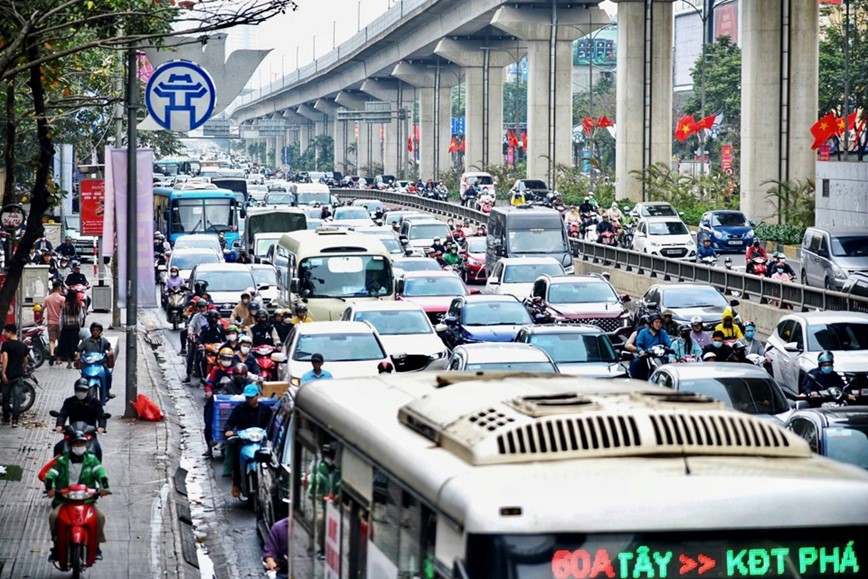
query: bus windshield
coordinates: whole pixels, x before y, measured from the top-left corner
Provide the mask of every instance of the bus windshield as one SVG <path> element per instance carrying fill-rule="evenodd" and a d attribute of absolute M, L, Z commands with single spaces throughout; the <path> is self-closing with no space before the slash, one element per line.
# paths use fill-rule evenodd
<path fill-rule="evenodd" d="M 210 232 L 215 233 L 231 231 L 235 226 L 234 200 L 223 198 L 219 199 L 176 199 L 172 201 L 172 214 L 171 233 L 195 233 Z"/>
<path fill-rule="evenodd" d="M 304 297 L 317 298 L 380 297 L 393 294 L 393 275 L 389 261 L 386 257 L 378 255 L 336 255 L 311 257 L 301 261 L 299 265 L 299 287 Z"/>

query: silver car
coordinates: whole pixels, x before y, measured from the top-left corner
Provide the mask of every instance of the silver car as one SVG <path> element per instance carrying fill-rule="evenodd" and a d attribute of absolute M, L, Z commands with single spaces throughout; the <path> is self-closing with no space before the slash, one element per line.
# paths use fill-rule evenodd
<path fill-rule="evenodd" d="M 562 374 L 608 379 L 613 378 L 628 378 L 626 366 L 621 363 L 609 337 L 598 326 L 553 324 L 528 326 L 519 329 L 515 342 L 531 344 L 545 351 L 554 360 Z"/>
<path fill-rule="evenodd" d="M 800 279 L 802 284 L 829 289 L 841 290 L 851 273 L 868 271 L 868 232 L 863 228 L 835 228 L 834 230 L 816 227 L 806 229 L 800 252 Z"/>

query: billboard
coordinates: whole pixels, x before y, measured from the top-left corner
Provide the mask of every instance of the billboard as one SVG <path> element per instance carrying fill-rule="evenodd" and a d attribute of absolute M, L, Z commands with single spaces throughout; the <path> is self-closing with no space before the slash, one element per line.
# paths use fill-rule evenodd
<path fill-rule="evenodd" d="M 80 202 L 81 224 L 80 234 L 86 236 L 101 236 L 103 233 L 103 223 L 105 211 L 105 185 L 103 180 L 99 179 L 82 179 L 80 183 Z"/>

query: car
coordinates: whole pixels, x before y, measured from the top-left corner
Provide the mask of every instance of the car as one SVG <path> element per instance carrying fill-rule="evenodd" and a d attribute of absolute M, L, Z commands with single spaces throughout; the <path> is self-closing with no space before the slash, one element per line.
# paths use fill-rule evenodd
<path fill-rule="evenodd" d="M 713 330 L 716 325 L 721 323 L 724 311 L 739 305 L 739 301 L 734 299 L 729 301 L 717 288 L 706 284 L 696 283 L 670 283 L 668 284 L 656 284 L 649 287 L 638 301 L 634 314 L 634 323 L 642 316 L 669 310 L 673 311 L 673 320 L 680 325 L 690 325 L 693 316 L 699 316 L 702 320 L 704 330 Z M 735 322 L 741 321 L 736 313 Z"/>
<path fill-rule="evenodd" d="M 694 258 L 696 253 L 696 242 L 685 224 L 677 217 L 639 217 L 634 235 L 632 248 L 636 251 L 648 254 L 671 258 Z"/>
<path fill-rule="evenodd" d="M 605 279 L 598 275 L 573 276 L 561 275 L 543 275 L 533 282 L 531 291 L 524 302 L 531 315 L 542 314 L 544 321 L 562 324 L 584 324 L 596 326 L 619 343 L 624 342 L 631 332 L 631 314 L 625 305 L 630 299 L 627 294 L 618 294 L 612 285 Z"/>
<path fill-rule="evenodd" d="M 396 179 L 395 175 L 377 175 L 374 179 L 374 188 L 376 189 L 383 190 L 388 189 L 391 185 Z"/>
<path fill-rule="evenodd" d="M 77 254 L 77 259 L 84 261 L 93 261 L 97 242 L 97 237 L 93 236 L 86 236 L 81 234 L 81 219 L 80 215 L 65 215 L 63 219 L 64 227 L 66 236 L 71 238 Z"/>
<path fill-rule="evenodd" d="M 709 239 L 712 247 L 718 252 L 744 252 L 752 245 L 755 234 L 754 229 L 756 223 L 746 218 L 742 211 L 728 210 L 707 211 L 701 218 L 696 237 L 696 244 L 701 245 L 705 239 Z"/>
<path fill-rule="evenodd" d="M 850 274 L 857 272 L 868 272 L 868 231 L 864 228 L 846 228 L 842 227 L 830 228 L 810 227 L 805 231 L 800 252 L 800 279 L 803 285 L 836 290 L 841 290 Z"/>
<path fill-rule="evenodd" d="M 649 379 L 651 383 L 681 392 L 690 392 L 703 395 L 722 402 L 728 407 L 769 420 L 782 426 L 792 411 L 791 406 L 779 384 L 762 368 L 752 364 L 727 362 L 703 362 L 699 363 L 666 364 L 656 369 Z"/>
<path fill-rule="evenodd" d="M 373 219 L 378 211 L 382 215 L 387 211 L 382 201 L 371 199 L 357 199 L 352 202 L 352 207 L 364 207 L 368 212 L 370 217 Z"/>
<path fill-rule="evenodd" d="M 191 248 L 173 250 L 170 256 L 167 266 L 169 270 L 173 267 L 178 267 L 181 278 L 185 281 L 189 279 L 193 269 L 196 264 L 207 264 L 222 263 L 224 260 L 222 252 L 218 254 L 211 249 Z"/>
<path fill-rule="evenodd" d="M 393 192 L 404 193 L 409 193 L 410 181 L 406 180 L 396 180 L 392 182 L 390 187 Z"/>
<path fill-rule="evenodd" d="M 305 213 L 308 218 L 321 219 L 322 213 L 322 207 L 315 205 L 298 205 Z"/>
<path fill-rule="evenodd" d="M 301 377 L 312 368 L 310 361 L 314 352 L 324 355 L 324 369 L 329 371 L 334 378 L 375 376 L 379 374 L 378 366 L 383 362 L 392 363 L 378 334 L 372 325 L 365 322 L 353 321 L 315 321 L 310 323 L 296 324 L 291 330 L 286 342 L 286 352 L 287 362 L 284 369 L 284 378 L 292 388 L 301 386 Z"/>
<path fill-rule="evenodd" d="M 536 201 L 543 202 L 552 191 L 550 187 L 544 181 L 537 179 L 517 179 L 509 191 L 514 192 L 524 193 L 526 201 Z"/>
<path fill-rule="evenodd" d="M 666 202 L 638 202 L 630 212 L 635 217 L 679 217 L 680 215 L 670 203 Z"/>
<path fill-rule="evenodd" d="M 547 352 L 557 365 L 561 374 L 607 379 L 628 377 L 627 368 L 620 361 L 617 353 L 609 337 L 599 327 L 587 325 L 557 325 L 545 325 L 527 326 L 520 329 L 515 339 L 517 343 L 531 344 Z"/>
<path fill-rule="evenodd" d="M 277 306 L 279 294 L 278 285 L 278 271 L 272 264 L 254 264 L 250 266 L 256 285 L 255 285 L 261 304 L 266 308 L 269 313 L 273 313 Z"/>
<path fill-rule="evenodd" d="M 256 497 L 257 511 L 257 531 L 261 540 L 266 541 L 270 530 L 276 521 L 283 519 L 288 515 L 291 464 L 292 456 L 291 429 L 292 413 L 294 405 L 294 396 L 288 392 L 283 394 L 275 407 L 274 413 L 266 431 L 266 436 L 258 453 L 271 457 L 269 461 L 257 461 L 257 493 Z"/>
<path fill-rule="evenodd" d="M 295 204 L 295 196 L 290 192 L 278 189 L 274 189 L 268 191 L 263 200 L 265 206 L 284 205 L 291 206 Z"/>
<path fill-rule="evenodd" d="M 501 371 L 510 372 L 534 372 L 556 374 L 560 373 L 557 365 L 545 351 L 529 344 L 507 343 L 477 343 L 457 346 L 453 351 L 448 362 L 447 371 L 495 372 Z"/>
<path fill-rule="evenodd" d="M 355 228 L 356 232 L 377 237 L 383 244 L 388 252 L 393 258 L 398 257 L 402 257 L 406 255 L 406 251 L 403 245 L 400 241 L 396 233 L 390 228 L 374 226 L 370 227 L 363 227 Z"/>
<path fill-rule="evenodd" d="M 307 229 L 310 230 L 316 229 L 326 224 L 326 220 L 318 218 L 308 217 L 306 219 Z"/>
<path fill-rule="evenodd" d="M 374 301 L 372 302 L 357 302 L 348 307 L 344 312 L 341 319 L 345 321 L 354 321 L 367 322 L 375 328 L 387 352 L 395 362 L 396 372 L 443 369 L 446 367 L 447 351 L 422 307 L 414 303 L 402 301 Z"/>
<path fill-rule="evenodd" d="M 173 247 L 173 251 L 189 248 L 199 248 L 210 249 L 218 253 L 223 254 L 218 235 L 208 234 L 186 234 L 178 237 L 174 243 Z"/>
<path fill-rule="evenodd" d="M 847 383 L 857 374 L 868 372 L 868 314 L 859 312 L 816 311 L 787 314 L 782 317 L 766 343 L 766 355 L 771 358 L 772 372 L 784 388 L 794 395 L 799 393 L 801 382 L 809 371 L 817 367 L 817 356 L 824 350 L 832 351 L 834 358 L 834 368 Z"/>
<path fill-rule="evenodd" d="M 458 297 L 453 299 L 442 322 L 435 327 L 446 345 L 451 350 L 460 345 L 478 342 L 513 342 L 521 326 L 533 325 L 531 317 L 521 302 L 512 295 L 471 295 Z"/>
<path fill-rule="evenodd" d="M 252 257 L 254 262 L 261 263 L 267 260 L 267 256 L 271 247 L 277 243 L 278 243 L 283 234 L 284 233 L 260 233 L 254 235 Z M 310 220 L 308 220 L 309 225 Z"/>
<path fill-rule="evenodd" d="M 463 253 L 465 265 L 462 275 L 465 283 L 485 283 L 487 279 L 487 271 L 485 267 L 487 244 L 487 240 L 486 236 L 471 236 L 466 238 L 467 245 Z"/>
<path fill-rule="evenodd" d="M 868 469 L 868 406 L 843 406 L 795 410 L 786 421 L 785 427 L 807 441 L 813 452 L 835 460 Z"/>
<path fill-rule="evenodd" d="M 412 302 L 421 306 L 433 323 L 438 323 L 456 296 L 465 296 L 471 293 L 456 272 L 440 270 L 437 271 L 427 271 L 407 272 L 396 282 L 396 300 Z"/>
<path fill-rule="evenodd" d="M 405 218 L 401 224 L 400 235 L 402 242 L 406 241 L 407 245 L 413 251 L 413 255 L 421 256 L 425 256 L 425 250 L 432 245 L 434 238 L 440 238 L 443 243 L 451 234 L 451 230 L 446 223 L 434 218 L 428 217 L 424 219 L 415 219 L 409 220 Z"/>
<path fill-rule="evenodd" d="M 330 225 L 338 227 L 356 228 L 369 227 L 374 224 L 366 208 L 362 207 L 344 206 L 335 209 Z"/>
<path fill-rule="evenodd" d="M 384 217 L 384 226 L 389 227 L 396 223 L 400 228 L 405 218 L 413 216 L 415 217 L 430 218 L 430 216 L 415 211 L 405 210 L 394 210 L 386 213 Z"/>
<path fill-rule="evenodd" d="M 473 187 L 474 183 L 478 183 L 480 188 L 480 194 L 486 192 L 495 200 L 496 194 L 495 188 L 496 184 L 495 180 L 489 172 L 465 172 L 461 175 L 459 183 L 459 194 L 462 204 L 466 204 L 468 198 L 467 191 Z"/>
<path fill-rule="evenodd" d="M 264 202 L 266 196 L 269 190 L 267 186 L 263 184 L 251 184 L 248 181 L 248 193 L 251 199 L 257 203 Z"/>
<path fill-rule="evenodd" d="M 404 277 L 403 275 L 410 272 L 435 271 L 443 271 L 441 265 L 434 259 L 426 257 L 404 257 L 394 259 L 393 264 L 393 270 L 396 278 Z"/>
<path fill-rule="evenodd" d="M 522 299 L 530 295 L 535 280 L 544 275 L 560 276 L 566 274 L 563 266 L 553 257 L 521 257 L 517 258 L 503 258 L 498 260 L 486 282 L 483 294 L 507 294 Z"/>
<path fill-rule="evenodd" d="M 207 292 L 223 317 L 228 317 L 239 301 L 241 293 L 247 289 L 256 287 L 255 281 L 252 274 L 250 265 L 231 263 L 216 263 L 212 264 L 197 264 L 191 272 L 189 282 L 191 290 L 198 281 L 207 281 Z"/>
<path fill-rule="evenodd" d="M 855 272 L 850 274 L 841 291 L 843 293 L 854 298 L 860 298 L 864 300 L 868 300 L 868 272 Z M 849 310 L 856 311 L 868 312 L 868 305 L 861 301 L 849 300 L 850 305 Z"/>

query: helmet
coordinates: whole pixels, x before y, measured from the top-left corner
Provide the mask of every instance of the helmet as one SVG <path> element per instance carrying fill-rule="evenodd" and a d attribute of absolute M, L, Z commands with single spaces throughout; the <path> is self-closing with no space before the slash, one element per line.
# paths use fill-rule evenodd
<path fill-rule="evenodd" d="M 820 353 L 817 360 L 819 365 L 826 363 L 834 363 L 834 356 L 831 351 L 825 350 Z"/>
<path fill-rule="evenodd" d="M 614 208 L 618 208 L 618 203 L 614 201 L 613 200 L 611 207 Z"/>
<path fill-rule="evenodd" d="M 196 303 L 196 307 L 199 308 L 207 308 L 209 304 L 207 300 L 203 299 L 199 299 Z"/>
<path fill-rule="evenodd" d="M 233 367 L 232 372 L 234 377 L 248 377 L 248 368 L 246 364 L 242 363 L 238 363 Z"/>
<path fill-rule="evenodd" d="M 639 322 L 642 325 L 646 325 L 650 323 L 649 317 L 648 315 L 644 315 L 640 317 Z"/>
<path fill-rule="evenodd" d="M 255 316 L 257 320 L 267 320 L 269 316 L 267 310 L 263 309 L 258 309 Z"/>
<path fill-rule="evenodd" d="M 208 311 L 207 318 L 210 320 L 214 319 L 215 320 L 220 318 L 221 317 L 219 312 L 215 309 Z"/>
<path fill-rule="evenodd" d="M 744 341 L 739 339 L 732 346 L 734 350 L 744 350 L 746 347 L 746 343 L 745 345 Z"/>
<path fill-rule="evenodd" d="M 228 333 L 233 332 L 238 333 L 240 330 L 238 326 L 234 324 L 230 324 L 226 329 L 227 334 Z"/>
<path fill-rule="evenodd" d="M 277 308 L 274 312 L 273 316 L 276 318 L 277 317 L 284 317 L 285 315 L 285 311 L 281 308 Z"/>
<path fill-rule="evenodd" d="M 72 436 L 70 440 L 70 443 L 81 442 L 87 442 L 87 436 L 83 433 L 85 432 L 79 431 L 77 430 Z"/>
<path fill-rule="evenodd" d="M 225 347 L 220 349 L 218 356 L 219 359 L 229 359 L 231 360 L 234 355 L 234 351 L 229 347 Z"/>
<path fill-rule="evenodd" d="M 206 280 L 197 280 L 194 284 L 194 290 L 198 293 L 204 292 L 207 289 L 208 283 Z"/>
<path fill-rule="evenodd" d="M 304 303 L 300 302 L 295 304 L 295 311 L 298 312 L 307 312 L 308 310 L 308 306 Z"/>
<path fill-rule="evenodd" d="M 250 314 L 255 316 L 256 312 L 260 309 L 260 306 L 258 302 L 252 301 L 248 306 L 248 310 Z"/>
<path fill-rule="evenodd" d="M 179 273 L 179 268 L 176 266 L 172 266 L 170 269 L 170 273 Z"/>
<path fill-rule="evenodd" d="M 242 334 L 238 339 L 239 343 L 242 344 L 247 343 L 251 343 L 252 345 L 252 338 L 246 334 Z"/>
<path fill-rule="evenodd" d="M 101 332 L 104 329 L 102 324 L 98 322 L 93 322 L 90 326 L 90 330 L 92 331 L 95 329 L 99 329 Z"/>
<path fill-rule="evenodd" d="M 664 316 L 673 316 L 674 314 L 673 310 L 667 308 L 667 309 L 664 310 L 662 314 Z"/>
<path fill-rule="evenodd" d="M 786 259 L 786 254 L 782 252 L 776 252 L 774 256 L 775 258 L 780 259 Z"/>
<path fill-rule="evenodd" d="M 649 323 L 653 323 L 653 322 L 658 320 L 662 321 L 662 314 L 658 313 L 655 312 L 649 316 Z"/>
<path fill-rule="evenodd" d="M 241 294 L 241 298 L 245 295 L 252 298 L 255 293 L 255 290 L 251 287 L 246 288 Z"/>
<path fill-rule="evenodd" d="M 682 335 L 687 335 L 691 333 L 691 327 L 687 325 L 680 325 L 679 328 L 679 334 Z"/>
<path fill-rule="evenodd" d="M 699 316 L 693 316 L 691 319 L 691 325 L 703 324 L 703 319 Z"/>
<path fill-rule="evenodd" d="M 35 312 L 41 312 L 43 308 L 42 307 L 41 305 L 37 303 L 37 304 L 34 305 L 32 309 Z"/>
<path fill-rule="evenodd" d="M 89 390 L 89 386 L 87 378 L 80 378 L 75 382 L 74 386 L 74 390 L 78 391 L 81 390 Z"/>
<path fill-rule="evenodd" d="M 744 324 L 745 329 L 749 327 L 757 328 L 755 322 L 751 321 L 746 321 Z"/>
<path fill-rule="evenodd" d="M 81 266 L 80 262 L 76 260 L 74 260 L 73 262 L 72 260 L 71 266 L 73 269 L 78 268 L 82 267 Z"/>
<path fill-rule="evenodd" d="M 753 243 L 754 246 L 758 246 L 760 245 L 760 241 L 759 238 L 754 238 Z"/>

